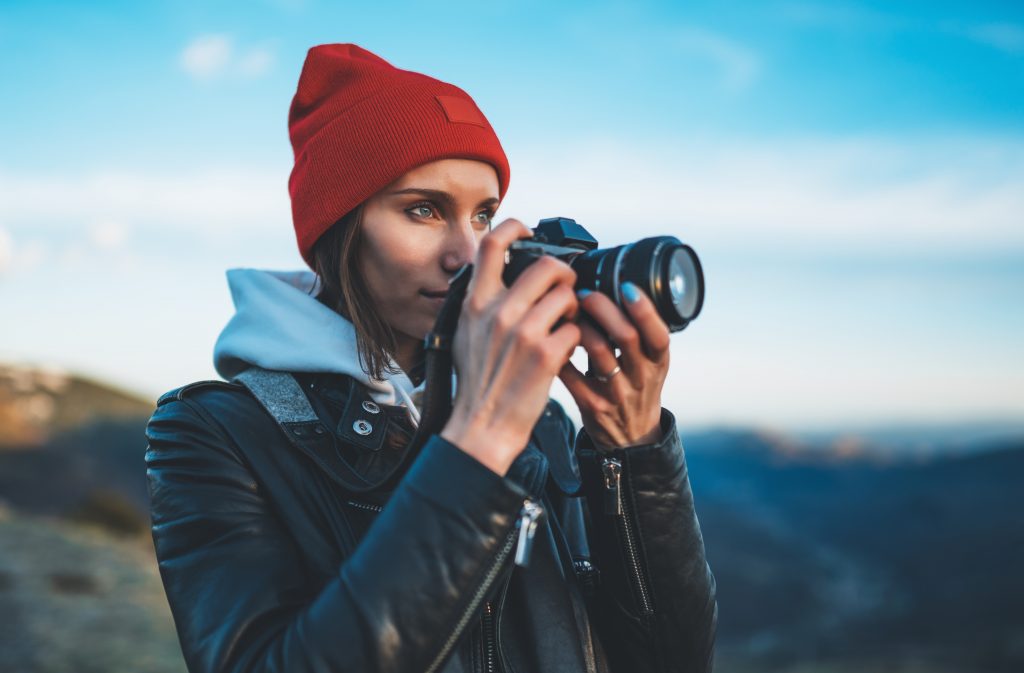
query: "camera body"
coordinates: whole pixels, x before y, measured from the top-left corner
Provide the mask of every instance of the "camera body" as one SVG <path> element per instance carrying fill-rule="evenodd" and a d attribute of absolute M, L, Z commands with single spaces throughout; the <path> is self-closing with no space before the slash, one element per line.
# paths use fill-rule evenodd
<path fill-rule="evenodd" d="M 530 239 L 519 240 L 511 244 L 506 254 L 503 280 L 508 287 L 531 264 L 544 255 L 554 256 L 570 265 L 577 274 L 576 290 L 585 289 L 603 293 L 624 309 L 621 285 L 627 281 L 634 284 L 652 300 L 661 317 L 672 332 L 681 331 L 700 313 L 704 295 L 704 279 L 701 264 L 694 250 L 673 236 L 658 236 L 606 249 L 599 249 L 597 240 L 583 227 L 571 218 L 555 217 L 541 220 Z"/>

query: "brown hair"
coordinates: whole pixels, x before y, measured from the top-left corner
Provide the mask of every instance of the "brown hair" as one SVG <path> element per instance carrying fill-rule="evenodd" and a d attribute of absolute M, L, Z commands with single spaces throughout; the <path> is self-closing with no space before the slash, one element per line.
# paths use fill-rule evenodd
<path fill-rule="evenodd" d="M 334 224 L 317 240 L 312 249 L 313 269 L 319 281 L 316 299 L 352 322 L 356 332 L 361 368 L 374 379 L 382 379 L 385 371 L 396 373 L 396 369 L 387 365 L 396 348 L 396 341 L 393 329 L 384 322 L 374 307 L 359 264 L 358 255 L 362 238 L 361 233 L 364 205 L 360 204 Z"/>

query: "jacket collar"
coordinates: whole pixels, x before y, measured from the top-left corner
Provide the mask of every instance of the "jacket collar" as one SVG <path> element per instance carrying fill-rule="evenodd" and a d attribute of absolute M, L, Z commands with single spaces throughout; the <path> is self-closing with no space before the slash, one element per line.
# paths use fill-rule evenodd
<path fill-rule="evenodd" d="M 345 442 L 361 452 L 381 450 L 390 433 L 400 433 L 400 437 L 390 437 L 391 441 L 405 442 L 412 429 L 398 420 L 400 416 L 386 405 L 376 404 L 365 388 L 349 376 L 333 374 L 315 375 L 298 373 L 296 377 L 310 395 L 313 407 L 324 423 L 333 433 L 333 437 L 311 433 L 296 438 L 304 451 L 336 481 L 344 486 L 349 483 L 353 472 L 361 477 L 356 467 L 343 460 L 335 449 L 334 442 Z M 533 429 L 528 444 L 513 463 L 507 476 L 535 496 L 540 497 L 549 474 L 559 489 L 569 496 L 579 491 L 581 480 L 579 468 L 572 444 L 574 438 L 568 436 L 554 402 L 550 402 Z M 339 420 L 334 422 L 328 407 L 342 408 Z"/>

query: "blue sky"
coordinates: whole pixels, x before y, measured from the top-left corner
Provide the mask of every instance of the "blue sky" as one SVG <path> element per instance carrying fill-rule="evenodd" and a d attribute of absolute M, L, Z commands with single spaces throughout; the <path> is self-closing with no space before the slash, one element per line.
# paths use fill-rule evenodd
<path fill-rule="evenodd" d="M 0 127 L 0 359 L 67 367 L 153 396 L 190 380 L 214 377 L 211 345 L 232 311 L 223 273 L 229 267 L 298 268 L 286 186 L 292 159 L 285 123 L 306 49 L 322 42 L 356 42 L 397 65 L 455 83 L 470 92 L 496 128 L 512 163 L 511 188 L 498 215 L 532 221 L 555 214 L 575 217 L 607 244 L 672 232 L 698 248 L 708 277 L 708 302 L 701 318 L 673 340 L 673 364 L 663 400 L 686 424 L 749 423 L 794 429 L 890 422 L 1024 417 L 1024 56 L 1024 6 L 1011 2 L 514 3 L 338 3 L 270 0 L 260 3 L 6 2 L 0 9 L 0 76 L 5 92 Z"/>

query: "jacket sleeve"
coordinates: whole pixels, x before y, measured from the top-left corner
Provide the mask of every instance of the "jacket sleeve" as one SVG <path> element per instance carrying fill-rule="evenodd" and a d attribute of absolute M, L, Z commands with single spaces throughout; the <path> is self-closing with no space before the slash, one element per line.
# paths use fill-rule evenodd
<path fill-rule="evenodd" d="M 590 540 L 592 556 L 600 577 L 593 601 L 593 621 L 614 673 L 704 673 L 712 670 L 717 622 L 716 582 L 706 558 L 683 451 L 672 413 L 662 408 L 662 437 L 655 443 L 605 451 L 596 449 L 585 430 L 580 430 L 575 443 L 591 525 Z"/>
<path fill-rule="evenodd" d="M 309 586 L 297 542 L 284 527 L 228 437 L 201 404 L 187 397 L 160 404 L 147 425 L 147 475 L 151 500 L 152 531 L 158 563 L 188 669 L 193 673 L 414 672 L 433 671 L 441 667 L 462 628 L 512 546 L 516 522 L 527 492 L 436 435 L 430 439 L 356 550 L 323 586 Z"/>

